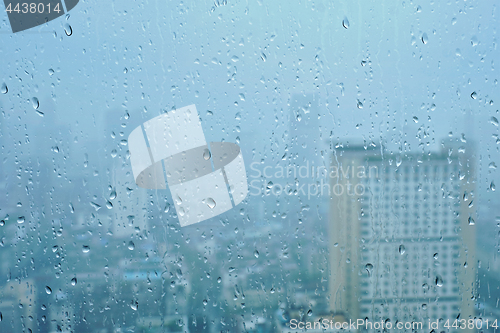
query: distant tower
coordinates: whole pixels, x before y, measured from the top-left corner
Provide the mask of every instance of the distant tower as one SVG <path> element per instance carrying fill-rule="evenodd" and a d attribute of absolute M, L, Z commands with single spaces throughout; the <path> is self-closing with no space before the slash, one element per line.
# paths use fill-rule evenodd
<path fill-rule="evenodd" d="M 475 249 L 475 221 L 476 217 L 474 197 L 475 179 L 473 148 L 458 140 L 444 143 L 442 152 L 429 155 L 407 155 L 403 159 L 381 156 L 379 149 L 366 150 L 362 147 L 354 147 L 338 152 L 330 168 L 338 171 L 338 177 L 331 178 L 332 199 L 330 209 L 329 235 L 330 251 L 330 308 L 332 312 L 343 314 L 350 320 L 369 318 L 371 322 L 390 319 L 393 325 L 398 321 L 434 321 L 440 318 L 449 319 L 469 319 L 474 317 L 474 304 L 476 260 Z"/>

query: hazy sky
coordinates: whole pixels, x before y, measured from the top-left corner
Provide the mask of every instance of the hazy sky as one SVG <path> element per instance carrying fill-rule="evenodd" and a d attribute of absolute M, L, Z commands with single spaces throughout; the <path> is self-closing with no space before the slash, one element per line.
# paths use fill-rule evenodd
<path fill-rule="evenodd" d="M 0 80 L 7 84 L 9 93 L 0 95 L 0 101 L 13 114 L 7 125 L 27 123 L 50 130 L 54 123 L 67 124 L 76 131 L 94 133 L 98 137 L 109 138 L 104 115 L 111 110 L 129 111 L 130 117 L 123 128 L 124 138 L 138 124 L 172 108 L 196 103 L 209 141 L 241 139 L 240 144 L 246 155 L 270 162 L 281 159 L 284 149 L 284 134 L 288 127 L 287 112 L 290 95 L 297 93 L 318 93 L 320 100 L 320 117 L 321 131 L 335 141 L 345 142 L 348 137 L 407 151 L 421 151 L 418 145 L 423 143 L 425 150 L 436 148 L 436 143 L 449 133 L 477 139 L 482 165 L 480 186 L 482 191 L 498 175 L 486 166 L 499 158 L 494 135 L 499 129 L 490 123 L 491 116 L 497 116 L 500 91 L 495 60 L 500 59 L 497 43 L 498 5 L 493 1 L 290 1 L 249 1 L 219 0 L 217 5 L 212 1 L 81 1 L 70 14 L 28 31 L 11 34 L 5 12 L 0 15 L 0 55 L 2 63 Z M 41 119 L 31 104 L 33 96 L 40 100 L 39 110 L 46 113 Z M 55 113 L 43 101 L 52 98 Z M 66 24 L 72 27 L 71 37 L 65 34 Z M 85 149 L 85 139 L 78 142 Z"/>

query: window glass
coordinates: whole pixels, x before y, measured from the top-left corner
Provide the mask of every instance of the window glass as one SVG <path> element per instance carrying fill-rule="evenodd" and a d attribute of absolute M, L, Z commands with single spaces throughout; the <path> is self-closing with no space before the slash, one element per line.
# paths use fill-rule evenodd
<path fill-rule="evenodd" d="M 31 2 L 5 0 L 0 15 L 0 254 L 0 332 L 360 332 L 365 331 L 498 332 L 500 317 L 500 213 L 495 183 L 499 183 L 498 45 L 499 9 L 497 1 L 338 1 L 316 0 L 284 1 L 146 1 L 38 0 Z"/>

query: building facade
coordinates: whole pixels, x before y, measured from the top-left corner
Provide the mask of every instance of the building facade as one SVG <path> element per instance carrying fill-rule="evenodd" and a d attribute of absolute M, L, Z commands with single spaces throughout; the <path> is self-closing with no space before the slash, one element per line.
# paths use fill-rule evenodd
<path fill-rule="evenodd" d="M 353 320 L 366 319 L 375 322 L 422 322 L 424 330 L 428 328 L 428 323 L 441 319 L 439 330 L 443 330 L 447 320 L 474 318 L 474 297 L 476 280 L 474 182 L 474 160 L 471 153 L 472 149 L 464 143 L 451 141 L 443 144 L 441 153 L 407 155 L 403 158 L 395 157 L 379 149 L 368 149 L 358 147 L 337 151 L 331 167 L 339 170 L 336 177 L 331 177 L 330 184 L 332 189 L 329 228 L 331 277 L 329 285 L 330 311 L 340 313 Z"/>

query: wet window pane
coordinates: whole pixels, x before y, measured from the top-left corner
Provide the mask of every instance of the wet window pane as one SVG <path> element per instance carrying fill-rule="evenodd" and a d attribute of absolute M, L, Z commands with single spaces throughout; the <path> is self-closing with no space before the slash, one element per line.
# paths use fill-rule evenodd
<path fill-rule="evenodd" d="M 387 1 L 368 3 L 357 1 L 184 1 L 176 2 L 126 1 L 97 3 L 77 0 L 26 2 L 5 0 L 0 22 L 0 214 L 0 332 L 365 332 L 497 332 L 500 318 L 500 213 L 497 196 L 499 145 L 498 4 L 493 1 Z"/>

